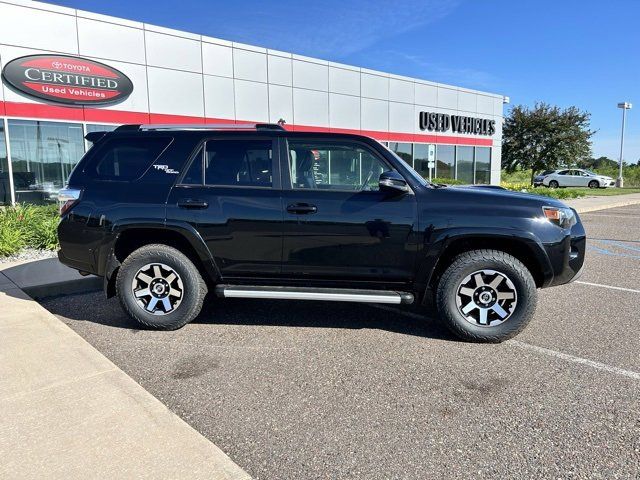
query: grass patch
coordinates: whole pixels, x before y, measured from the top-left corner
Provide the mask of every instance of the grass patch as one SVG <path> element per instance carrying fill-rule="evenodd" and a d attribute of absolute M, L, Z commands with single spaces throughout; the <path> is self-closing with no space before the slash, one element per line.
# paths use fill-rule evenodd
<path fill-rule="evenodd" d="M 579 188 L 572 189 L 574 190 L 584 191 L 585 196 L 612 196 L 630 194 L 636 193 L 640 193 L 640 188 L 614 188 L 610 187 L 608 188 L 599 189 Z"/>
<path fill-rule="evenodd" d="M 0 257 L 6 257 L 17 253 L 25 247 L 29 247 L 37 249 L 54 250 L 58 248 L 57 229 L 59 218 L 57 205 L 39 206 L 21 204 L 16 206 L 0 209 Z"/>

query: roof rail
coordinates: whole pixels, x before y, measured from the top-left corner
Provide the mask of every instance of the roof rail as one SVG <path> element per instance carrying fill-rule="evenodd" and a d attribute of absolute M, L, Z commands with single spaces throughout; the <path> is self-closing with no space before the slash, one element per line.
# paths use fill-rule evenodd
<path fill-rule="evenodd" d="M 267 123 L 249 123 L 245 124 L 140 124 L 134 125 L 128 124 L 117 127 L 115 131 L 149 131 L 172 130 L 210 130 L 214 131 L 229 130 L 263 130 L 282 131 L 286 130 L 280 125 Z"/>

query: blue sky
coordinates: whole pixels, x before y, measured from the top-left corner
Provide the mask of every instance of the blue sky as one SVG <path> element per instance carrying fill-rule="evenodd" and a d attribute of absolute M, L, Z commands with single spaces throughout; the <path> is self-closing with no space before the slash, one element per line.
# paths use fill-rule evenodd
<path fill-rule="evenodd" d="M 513 104 L 533 105 L 536 100 L 564 106 L 574 105 L 592 113 L 592 128 L 597 130 L 593 144 L 593 153 L 618 159 L 621 115 L 616 103 L 626 100 L 636 103 L 628 116 L 624 158 L 635 163 L 640 155 L 640 0 L 597 1 L 593 0 L 421 0 L 335 0 L 310 2 L 290 0 L 199 1 L 195 0 L 167 1 L 149 0 L 55 0 L 58 4 L 212 36 L 379 70 L 508 95 Z"/>

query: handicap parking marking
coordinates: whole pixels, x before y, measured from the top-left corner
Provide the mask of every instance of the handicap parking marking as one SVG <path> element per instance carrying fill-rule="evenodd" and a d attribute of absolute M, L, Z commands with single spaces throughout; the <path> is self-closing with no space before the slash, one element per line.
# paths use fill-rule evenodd
<path fill-rule="evenodd" d="M 577 280 L 572 283 L 577 284 L 579 284 L 597 287 L 605 288 L 610 289 L 635 293 L 640 293 L 640 290 L 633 289 L 621 287 L 595 283 Z"/>
<path fill-rule="evenodd" d="M 640 381 L 640 372 L 631 371 L 592 360 L 543 347 L 511 339 L 504 343 L 506 344 L 533 351 L 544 355 L 553 357 L 568 362 L 588 366 L 603 371 Z"/>
<path fill-rule="evenodd" d="M 630 251 L 640 252 L 640 247 L 633 245 L 627 245 L 625 242 L 617 240 L 611 240 L 604 239 L 600 240 L 593 240 L 610 245 L 619 247 L 623 249 L 632 250 Z"/>
<path fill-rule="evenodd" d="M 596 245 L 587 244 L 587 249 L 600 254 L 625 258 L 640 259 L 640 247 L 629 245 L 622 241 L 612 240 L 606 240 L 592 240 Z M 629 252 L 636 252 L 634 253 L 627 253 Z M 621 252 L 618 250 L 624 250 Z"/>

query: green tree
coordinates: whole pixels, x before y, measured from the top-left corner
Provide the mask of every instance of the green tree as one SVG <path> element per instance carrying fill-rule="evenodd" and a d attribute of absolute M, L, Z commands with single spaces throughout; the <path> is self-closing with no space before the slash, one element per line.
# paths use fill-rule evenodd
<path fill-rule="evenodd" d="M 590 114 L 573 107 L 564 109 L 544 103 L 536 103 L 533 109 L 519 105 L 514 107 L 506 118 L 503 129 L 502 166 L 508 173 L 517 170 L 531 170 L 531 181 L 537 171 L 557 168 L 564 165 L 573 165 L 591 156 L 591 137 L 595 132 L 590 129 Z"/>
<path fill-rule="evenodd" d="M 614 168 L 618 166 L 618 161 L 609 158 L 605 156 L 603 156 L 596 158 L 588 158 L 580 160 L 576 163 L 577 168 L 592 169 L 590 170 L 605 168 Z"/>

